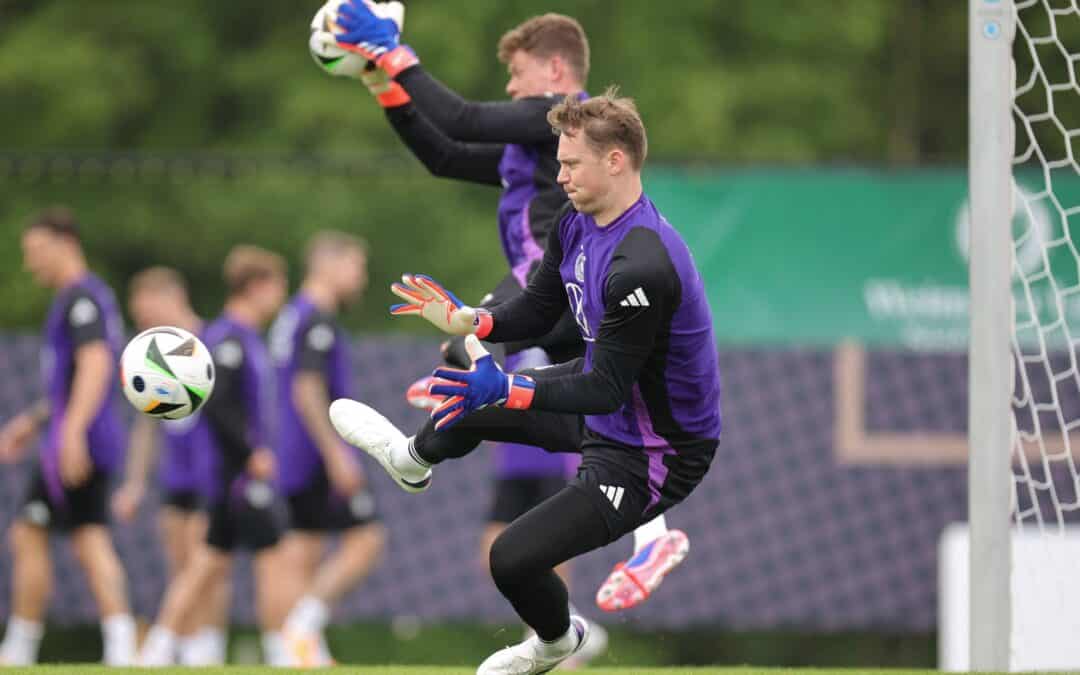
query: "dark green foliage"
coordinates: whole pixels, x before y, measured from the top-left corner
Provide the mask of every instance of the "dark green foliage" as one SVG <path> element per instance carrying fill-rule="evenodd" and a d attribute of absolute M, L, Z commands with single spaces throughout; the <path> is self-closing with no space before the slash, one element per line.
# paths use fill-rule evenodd
<path fill-rule="evenodd" d="M 130 274 L 149 264 L 172 264 L 188 275 L 198 310 L 215 314 L 221 302 L 220 263 L 231 244 L 250 241 L 286 253 L 296 282 L 303 241 L 314 230 L 330 226 L 363 235 L 372 243 L 371 288 L 362 306 L 346 317 L 351 327 L 366 330 L 425 330 L 418 322 L 388 322 L 386 285 L 403 271 L 431 272 L 466 300 L 476 301 L 505 273 L 493 213 L 498 190 L 432 178 L 408 155 L 361 84 L 321 74 L 307 53 L 308 21 L 320 2 L 220 0 L 141 3 L 127 0 L 9 0 L 0 4 L 0 292 L 6 304 L 0 326 L 36 326 L 48 299 L 19 267 L 18 234 L 25 219 L 48 203 L 67 203 L 83 220 L 92 264 L 121 291 Z M 592 92 L 614 81 L 638 101 L 650 133 L 651 164 L 686 160 L 733 163 L 962 161 L 966 146 L 966 3 L 950 0 L 695 0 L 674 4 L 640 0 L 510 0 L 452 3 L 409 2 L 406 36 L 431 71 L 468 98 L 504 99 L 505 69 L 493 56 L 502 31 L 543 10 L 577 15 L 592 38 Z"/>

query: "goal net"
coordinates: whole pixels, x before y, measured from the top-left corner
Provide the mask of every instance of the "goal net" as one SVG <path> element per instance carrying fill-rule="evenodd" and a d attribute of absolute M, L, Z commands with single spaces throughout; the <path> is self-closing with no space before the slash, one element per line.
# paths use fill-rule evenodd
<path fill-rule="evenodd" d="M 1015 79 L 1013 103 L 1015 129 L 1013 248 L 1014 312 L 1012 344 L 1016 377 L 1013 390 L 1015 519 L 1020 529 L 1032 527 L 1046 533 L 1063 534 L 1067 523 L 1079 516 L 1077 455 L 1080 449 L 1080 371 L 1077 354 L 1080 344 L 1080 172 L 1080 80 L 1077 75 L 1077 63 L 1080 59 L 1080 9 L 1075 0 L 1017 0 L 1014 54 Z"/>

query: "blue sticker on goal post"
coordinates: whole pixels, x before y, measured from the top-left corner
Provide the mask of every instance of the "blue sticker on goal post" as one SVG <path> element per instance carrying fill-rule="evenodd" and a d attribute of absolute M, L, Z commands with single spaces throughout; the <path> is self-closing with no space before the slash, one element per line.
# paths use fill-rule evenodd
<path fill-rule="evenodd" d="M 999 22 L 990 20 L 983 24 L 983 33 L 985 37 L 992 40 L 996 40 L 1001 34 L 1001 28 Z"/>

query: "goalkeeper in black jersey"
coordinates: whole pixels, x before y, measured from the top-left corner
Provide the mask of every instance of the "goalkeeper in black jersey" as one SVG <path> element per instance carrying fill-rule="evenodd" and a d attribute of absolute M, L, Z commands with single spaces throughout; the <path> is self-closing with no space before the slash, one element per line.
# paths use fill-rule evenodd
<path fill-rule="evenodd" d="M 380 5 L 355 0 L 340 5 L 336 21 L 342 32 L 325 38 L 354 53 L 326 68 L 336 74 L 361 75 L 403 141 L 434 175 L 502 187 L 497 212 L 500 241 L 510 272 L 483 303 L 494 306 L 519 294 L 542 257 L 554 216 L 568 201 L 558 181 L 557 140 L 547 119 L 547 112 L 568 95 L 584 100 L 590 53 L 585 32 L 574 18 L 551 13 L 529 19 L 501 36 L 497 57 L 508 66 L 509 80 L 505 88 L 512 101 L 468 102 L 434 78 L 422 66 L 413 50 L 399 42 L 400 23 L 387 18 Z M 685 533 L 667 529 L 663 515 L 635 530 L 635 556 L 618 566 L 600 588 L 596 602 L 608 611 L 632 607 L 647 598 L 669 571 L 683 560 L 689 547 Z M 529 499 L 520 498 L 524 482 L 513 479 L 520 474 L 562 473 L 540 450 L 525 446 L 498 444 L 495 451 L 498 479 L 489 541 L 508 523 L 550 495 L 555 482 L 542 476 L 527 482 Z M 507 370 L 566 361 L 582 355 L 585 348 L 573 319 L 567 312 L 545 336 L 504 344 Z M 443 348 L 451 365 L 467 367 L 469 361 L 460 339 L 451 339 Z M 410 403 L 424 405 L 438 402 L 428 397 L 410 396 Z M 548 352 L 537 354 L 536 345 Z"/>

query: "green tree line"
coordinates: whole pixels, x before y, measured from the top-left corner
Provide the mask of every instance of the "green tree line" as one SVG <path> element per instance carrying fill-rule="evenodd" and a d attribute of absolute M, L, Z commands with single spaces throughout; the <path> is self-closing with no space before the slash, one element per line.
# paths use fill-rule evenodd
<path fill-rule="evenodd" d="M 0 0 L 0 285 L 5 304 L 0 326 L 37 325 L 47 299 L 19 268 L 18 234 L 26 219 L 45 204 L 70 203 L 85 223 L 90 260 L 121 291 L 130 274 L 148 264 L 173 264 L 188 275 L 198 309 L 211 314 L 220 304 L 220 262 L 229 246 L 244 240 L 285 252 L 297 277 L 303 239 L 324 226 L 361 233 L 372 242 L 372 292 L 348 322 L 360 330 L 414 329 L 413 322 L 389 322 L 385 286 L 402 271 L 428 271 L 474 300 L 505 273 L 493 222 L 497 191 L 432 178 L 408 155 L 361 84 L 321 74 L 307 54 L 308 23 L 320 0 L 180 0 L 166 3 L 129 0 Z M 645 0 L 510 0 L 466 2 L 407 1 L 406 37 L 431 72 L 470 99 L 504 99 L 505 67 L 495 59 L 495 44 L 502 32 L 538 12 L 559 11 L 577 16 L 590 36 L 592 51 L 591 91 L 615 82 L 637 100 L 650 133 L 650 170 L 678 164 L 688 170 L 743 163 L 860 163 L 883 165 L 962 161 L 966 146 L 966 3 L 959 0 L 694 0 L 671 4 Z"/>
<path fill-rule="evenodd" d="M 952 0 L 692 0 L 672 4 L 650 0 L 491 0 L 474 2 L 408 1 L 405 36 L 431 71 L 467 97 L 504 98 L 505 69 L 495 58 L 496 39 L 506 30 L 531 15 L 555 10 L 577 16 L 589 34 L 592 48 L 591 90 L 616 82 L 639 101 L 658 157 L 731 162 L 864 161 L 868 162 L 955 161 L 964 155 L 967 2 Z M 378 109 L 359 86 L 319 74 L 306 50 L 308 23 L 320 0 L 182 0 L 171 2 L 124 0 L 4 0 L 0 5 L 0 149 L 65 148 L 171 150 L 189 148 L 347 154 L 398 148 Z"/>

